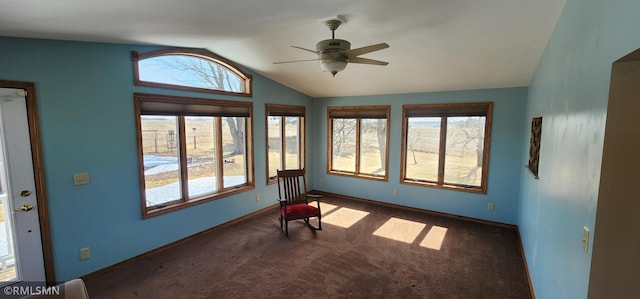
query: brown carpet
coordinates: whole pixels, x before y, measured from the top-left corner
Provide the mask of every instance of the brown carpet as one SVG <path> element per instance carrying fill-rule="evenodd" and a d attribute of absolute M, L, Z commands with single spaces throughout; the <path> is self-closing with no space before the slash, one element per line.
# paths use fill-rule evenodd
<path fill-rule="evenodd" d="M 529 287 L 516 231 L 510 228 L 484 224 L 431 214 L 327 196 L 321 199 L 323 214 L 323 230 L 315 232 L 307 228 L 302 220 L 290 222 L 288 240 L 280 231 L 275 207 L 252 217 L 206 232 L 170 248 L 86 277 L 85 281 L 91 298 L 342 298 L 531 298 Z"/>

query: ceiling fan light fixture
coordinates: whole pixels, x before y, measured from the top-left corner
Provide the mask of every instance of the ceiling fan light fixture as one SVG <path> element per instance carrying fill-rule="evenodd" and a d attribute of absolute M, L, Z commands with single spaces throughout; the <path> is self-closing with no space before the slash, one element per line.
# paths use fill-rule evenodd
<path fill-rule="evenodd" d="M 336 74 L 340 71 L 344 70 L 346 67 L 348 63 L 346 60 L 341 61 L 337 60 L 325 60 L 320 62 L 321 69 L 325 72 L 329 72 L 335 77 Z"/>
<path fill-rule="evenodd" d="M 339 72 L 345 69 L 348 63 L 353 63 L 375 65 L 383 66 L 388 65 L 388 62 L 359 57 L 361 55 L 384 49 L 390 46 L 385 43 L 381 43 L 358 48 L 353 50 L 349 41 L 335 38 L 335 31 L 341 24 L 345 22 L 344 17 L 339 15 L 337 19 L 329 20 L 325 22 L 326 26 L 332 31 L 331 38 L 319 41 L 316 45 L 316 50 L 295 46 L 292 47 L 319 55 L 317 59 L 298 60 L 292 61 L 275 62 L 274 64 L 319 60 L 321 69 L 325 72 L 331 73 L 333 77 Z"/>

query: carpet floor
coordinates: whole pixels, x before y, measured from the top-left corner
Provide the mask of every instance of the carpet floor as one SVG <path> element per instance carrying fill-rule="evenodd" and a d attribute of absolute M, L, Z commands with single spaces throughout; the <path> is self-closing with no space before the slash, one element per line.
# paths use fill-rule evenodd
<path fill-rule="evenodd" d="M 84 277 L 91 299 L 110 298 L 466 298 L 532 298 L 517 233 L 513 228 L 479 223 L 456 218 L 341 198 L 327 196 L 321 199 L 323 231 L 309 230 L 301 219 L 290 222 L 288 239 L 281 233 L 275 207 L 250 217 L 202 233 L 168 248 Z"/>

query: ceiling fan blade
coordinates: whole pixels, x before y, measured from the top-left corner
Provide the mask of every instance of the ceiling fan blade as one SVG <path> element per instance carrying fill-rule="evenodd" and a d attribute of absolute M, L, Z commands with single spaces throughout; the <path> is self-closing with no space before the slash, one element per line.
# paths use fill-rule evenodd
<path fill-rule="evenodd" d="M 347 56 L 347 57 L 351 59 L 354 57 L 368 53 L 384 49 L 389 47 L 390 46 L 386 43 L 381 43 L 377 44 L 354 49 L 346 51 L 343 54 Z"/>
<path fill-rule="evenodd" d="M 348 58 L 349 63 L 369 64 L 373 65 L 377 65 L 384 66 L 388 65 L 388 62 L 381 61 L 377 60 L 370 59 L 358 57 Z"/>
<path fill-rule="evenodd" d="M 272 64 L 282 64 L 289 63 L 300 62 L 313 61 L 317 61 L 321 59 L 317 58 L 315 59 L 298 60 L 290 61 L 275 62 Z"/>
<path fill-rule="evenodd" d="M 316 54 L 318 54 L 318 51 L 313 50 L 304 48 L 302 47 L 295 46 L 291 46 L 291 47 L 302 50 Z"/>

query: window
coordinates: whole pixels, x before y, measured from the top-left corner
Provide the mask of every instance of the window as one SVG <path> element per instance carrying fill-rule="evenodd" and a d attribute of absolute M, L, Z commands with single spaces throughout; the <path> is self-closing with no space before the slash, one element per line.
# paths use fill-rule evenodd
<path fill-rule="evenodd" d="M 277 183 L 277 170 L 305 168 L 305 106 L 299 106 L 266 104 L 265 108 L 267 117 L 266 123 L 267 131 L 267 184 L 273 183 Z"/>
<path fill-rule="evenodd" d="M 328 173 L 353 176 L 387 181 L 388 155 L 387 150 L 388 146 L 389 106 L 355 106 L 353 107 L 329 107 L 327 112 L 328 118 L 328 134 L 329 138 L 328 147 Z"/>
<path fill-rule="evenodd" d="M 403 130 L 401 183 L 461 190 L 482 193 L 486 193 L 492 107 L 493 103 L 468 103 L 464 104 L 412 105 L 403 105 Z"/>
<path fill-rule="evenodd" d="M 133 51 L 132 55 L 134 70 L 134 83 L 137 85 L 187 90 L 212 93 L 216 93 L 250 97 L 252 93 L 251 88 L 252 77 L 233 64 L 232 62 L 208 52 L 190 49 L 164 49 L 143 54 Z"/>
<path fill-rule="evenodd" d="M 135 93 L 134 97 L 137 131 L 143 217 L 148 217 L 211 200 L 249 190 L 254 188 L 252 130 L 252 102 L 226 101 Z"/>

